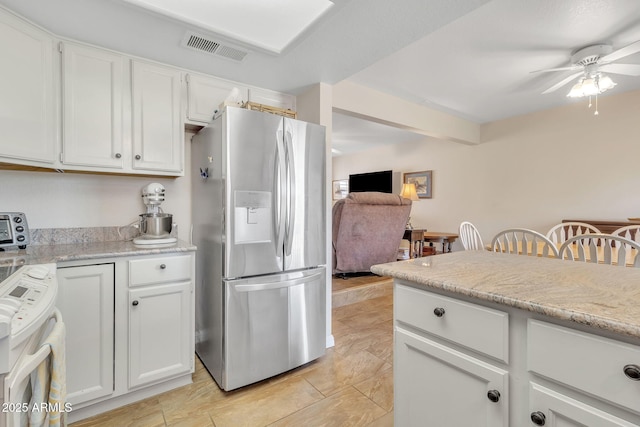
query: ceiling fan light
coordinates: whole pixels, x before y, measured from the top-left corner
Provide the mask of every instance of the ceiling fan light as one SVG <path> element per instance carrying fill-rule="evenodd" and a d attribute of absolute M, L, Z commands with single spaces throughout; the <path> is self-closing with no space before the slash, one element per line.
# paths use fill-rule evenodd
<path fill-rule="evenodd" d="M 582 80 L 579 81 L 579 82 L 575 84 L 567 95 L 567 97 L 577 98 L 578 97 L 583 97 L 584 93 L 582 87 Z"/>
<path fill-rule="evenodd" d="M 586 78 L 582 83 L 582 89 L 584 96 L 591 96 L 596 95 L 601 92 L 597 83 L 596 79 L 592 78 Z"/>
<path fill-rule="evenodd" d="M 600 90 L 600 92 L 603 92 L 616 86 L 616 83 L 612 81 L 612 80 L 609 76 L 603 75 L 598 80 L 598 86 Z"/>

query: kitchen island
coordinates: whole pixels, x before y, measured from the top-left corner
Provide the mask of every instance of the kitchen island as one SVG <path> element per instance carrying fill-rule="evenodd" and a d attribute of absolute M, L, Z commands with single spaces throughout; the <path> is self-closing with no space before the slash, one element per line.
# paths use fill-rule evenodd
<path fill-rule="evenodd" d="M 640 426 L 640 269 L 583 263 L 480 251 L 466 251 L 401 262 L 372 266 L 373 273 L 394 277 L 394 409 L 396 425 L 499 426 Z"/>

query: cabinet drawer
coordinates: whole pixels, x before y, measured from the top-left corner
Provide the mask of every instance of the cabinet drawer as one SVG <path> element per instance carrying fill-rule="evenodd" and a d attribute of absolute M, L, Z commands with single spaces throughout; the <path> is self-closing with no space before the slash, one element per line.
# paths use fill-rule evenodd
<path fill-rule="evenodd" d="M 623 370 L 626 365 L 634 364 L 640 366 L 640 347 L 534 320 L 529 320 L 527 349 L 529 370 L 551 380 L 585 392 L 640 414 L 640 381 L 634 381 L 627 377 Z"/>
<path fill-rule="evenodd" d="M 183 281 L 191 279 L 191 255 L 183 255 L 185 256 L 162 257 L 147 259 L 133 260 L 129 261 L 129 280 L 130 286 L 139 286 L 157 283 Z"/>
<path fill-rule="evenodd" d="M 395 318 L 399 321 L 432 334 L 494 358 L 508 364 L 508 314 L 500 311 L 419 290 L 401 285 L 396 285 L 394 299 Z M 436 313 L 436 308 L 444 311 L 440 317 Z"/>

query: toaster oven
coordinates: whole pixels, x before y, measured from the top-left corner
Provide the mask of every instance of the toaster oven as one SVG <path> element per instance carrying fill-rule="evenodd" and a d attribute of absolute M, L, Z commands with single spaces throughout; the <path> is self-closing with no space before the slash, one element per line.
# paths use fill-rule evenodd
<path fill-rule="evenodd" d="M 30 236 L 26 216 L 20 212 L 0 212 L 0 248 L 16 246 L 20 249 L 25 249 L 30 242 Z"/>

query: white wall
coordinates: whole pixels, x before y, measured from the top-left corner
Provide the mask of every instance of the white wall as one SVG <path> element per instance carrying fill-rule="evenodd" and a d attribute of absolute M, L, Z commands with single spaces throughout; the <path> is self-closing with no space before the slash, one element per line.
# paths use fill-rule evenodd
<path fill-rule="evenodd" d="M 333 179 L 347 179 L 349 174 L 389 169 L 399 172 L 433 170 L 433 198 L 414 202 L 411 215 L 413 227 L 424 227 L 433 231 L 456 231 L 460 221 L 469 220 L 478 225 L 486 244 L 501 228 L 524 227 L 544 232 L 563 219 L 584 219 L 621 220 L 640 216 L 640 91 L 599 98 L 600 116 L 594 116 L 585 99 L 562 107 L 482 125 L 482 144 L 472 146 L 437 140 L 426 140 L 418 134 L 416 142 L 392 146 L 333 158 Z M 457 241 L 454 250 L 461 247 Z"/>
<path fill-rule="evenodd" d="M 137 220 L 139 214 L 145 212 L 146 208 L 141 199 L 141 188 L 151 182 L 160 182 L 166 189 L 166 200 L 161 206 L 164 212 L 171 213 L 178 226 L 179 238 L 188 241 L 191 221 L 190 172 L 190 147 L 192 133 L 185 133 L 185 176 L 177 178 L 140 177 L 109 175 L 15 171 L 0 171 L 0 211 L 12 211 L 25 212 L 30 228 L 58 228 L 123 226 Z"/>

